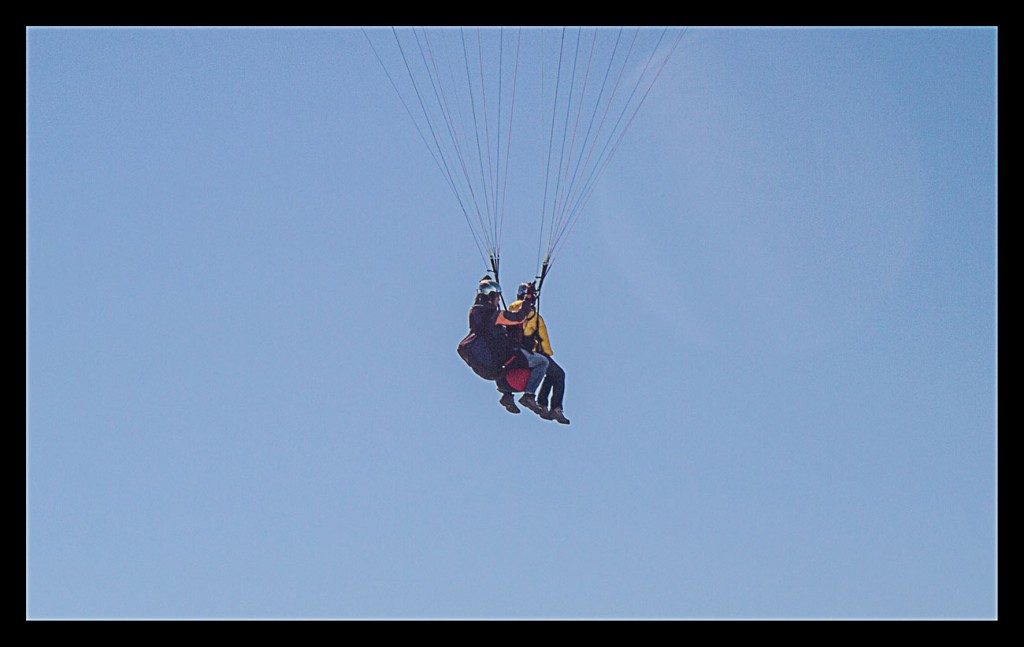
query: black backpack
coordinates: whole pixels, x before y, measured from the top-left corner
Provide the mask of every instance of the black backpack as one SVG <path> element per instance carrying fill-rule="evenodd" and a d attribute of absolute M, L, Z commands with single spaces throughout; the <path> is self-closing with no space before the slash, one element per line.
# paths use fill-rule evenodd
<path fill-rule="evenodd" d="M 495 380 L 501 377 L 505 369 L 495 359 L 492 352 L 485 340 L 471 331 L 467 336 L 460 341 L 457 348 L 458 354 L 477 375 L 486 380 Z"/>

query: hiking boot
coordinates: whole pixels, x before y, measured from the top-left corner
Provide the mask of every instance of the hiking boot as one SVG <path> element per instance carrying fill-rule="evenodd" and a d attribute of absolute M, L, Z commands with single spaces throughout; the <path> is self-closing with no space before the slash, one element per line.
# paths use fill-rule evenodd
<path fill-rule="evenodd" d="M 550 410 L 550 418 L 562 424 L 570 424 L 570 421 L 564 416 L 561 407 Z"/>
<path fill-rule="evenodd" d="M 499 401 L 502 406 L 506 408 L 510 413 L 515 414 L 520 413 L 520 409 L 516 405 L 514 401 L 514 397 L 512 393 L 503 393 L 503 394 Z"/>
<path fill-rule="evenodd" d="M 547 419 L 548 413 L 548 402 L 537 399 L 536 403 L 542 411 L 537 413 L 541 417 Z"/>
<path fill-rule="evenodd" d="M 554 420 L 553 412 L 542 404 L 543 411 L 538 413 L 540 417 L 546 420 Z"/>
<path fill-rule="evenodd" d="M 530 393 L 525 393 L 519 398 L 519 403 L 522 404 L 532 411 L 541 416 L 546 410 L 536 402 L 534 394 Z"/>

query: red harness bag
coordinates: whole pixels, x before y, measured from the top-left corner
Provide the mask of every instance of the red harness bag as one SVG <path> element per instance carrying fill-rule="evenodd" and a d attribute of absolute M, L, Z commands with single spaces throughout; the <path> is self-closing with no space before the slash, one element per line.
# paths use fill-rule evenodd
<path fill-rule="evenodd" d="M 504 378 L 511 390 L 517 392 L 525 391 L 525 388 L 531 374 L 531 370 L 527 368 L 512 368 L 507 371 Z"/>

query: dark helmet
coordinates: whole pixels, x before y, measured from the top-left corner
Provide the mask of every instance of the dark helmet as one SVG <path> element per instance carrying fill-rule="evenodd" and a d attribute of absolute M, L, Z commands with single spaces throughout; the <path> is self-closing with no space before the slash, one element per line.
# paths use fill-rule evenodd
<path fill-rule="evenodd" d="M 534 298 L 536 297 L 536 286 L 532 283 L 522 283 L 518 286 L 517 295 L 518 299 L 524 299 L 525 297 Z"/>
<path fill-rule="evenodd" d="M 490 296 L 494 294 L 501 294 L 501 286 L 488 275 L 487 275 L 479 282 L 477 293 L 480 295 Z"/>

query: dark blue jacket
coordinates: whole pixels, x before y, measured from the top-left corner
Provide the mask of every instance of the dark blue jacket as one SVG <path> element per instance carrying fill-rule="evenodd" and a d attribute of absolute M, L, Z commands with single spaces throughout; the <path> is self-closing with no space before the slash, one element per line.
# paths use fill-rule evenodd
<path fill-rule="evenodd" d="M 491 304 L 487 296 L 479 294 L 469 312 L 469 324 L 470 332 L 483 339 L 489 348 L 494 359 L 498 366 L 503 365 L 516 352 L 517 346 L 513 340 L 506 331 L 505 326 L 517 326 L 522 325 L 533 310 L 532 303 L 525 305 L 517 312 L 502 310 Z"/>

